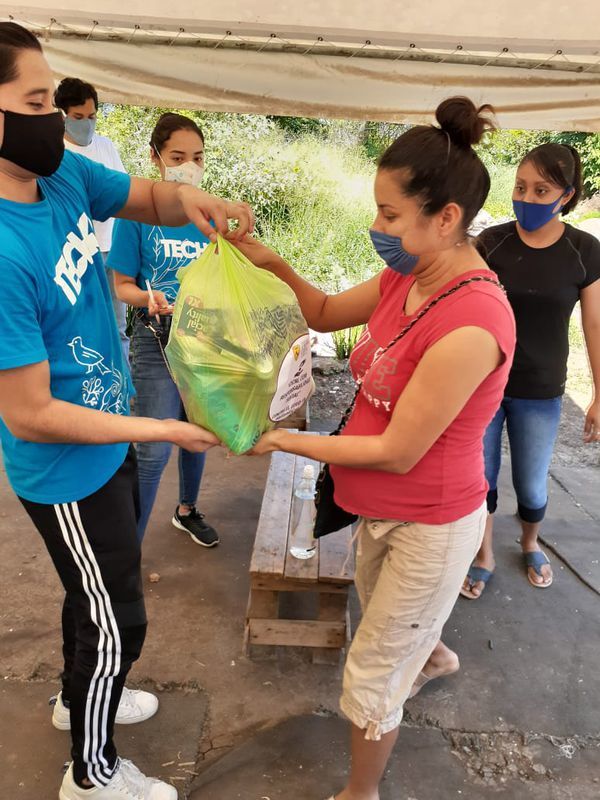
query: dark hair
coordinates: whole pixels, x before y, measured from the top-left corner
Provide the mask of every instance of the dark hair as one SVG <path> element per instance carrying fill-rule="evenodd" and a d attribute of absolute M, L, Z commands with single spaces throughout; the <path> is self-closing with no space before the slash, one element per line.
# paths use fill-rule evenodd
<path fill-rule="evenodd" d="M 202 131 L 198 125 L 190 118 L 180 114 L 168 112 L 161 115 L 155 126 L 151 135 L 150 144 L 153 150 L 158 153 L 162 152 L 165 145 L 173 133 L 179 130 L 190 130 L 198 134 L 204 145 L 204 136 Z"/>
<path fill-rule="evenodd" d="M 435 114 L 439 127 L 422 125 L 413 127 L 395 140 L 385 152 L 379 162 L 379 169 L 400 172 L 399 179 L 403 194 L 423 199 L 423 213 L 430 215 L 437 213 L 448 203 L 455 202 L 463 209 L 462 227 L 465 232 L 487 198 L 490 186 L 490 174 L 472 147 L 481 140 L 484 132 L 495 128 L 494 122 L 482 113 L 494 114 L 492 106 L 484 105 L 478 108 L 467 97 L 454 97 L 444 100 L 438 107 Z"/>
<path fill-rule="evenodd" d="M 66 114 L 71 107 L 83 105 L 89 99 L 93 99 L 96 110 L 99 104 L 97 91 L 93 85 L 77 78 L 67 77 L 61 81 L 54 95 L 54 105 Z"/>
<path fill-rule="evenodd" d="M 0 22 L 0 85 L 12 82 L 18 77 L 17 59 L 20 50 L 33 50 L 42 51 L 41 45 L 35 35 L 25 28 L 13 22 Z"/>
<path fill-rule="evenodd" d="M 538 146 L 529 152 L 522 160 L 520 165 L 530 162 L 545 180 L 564 189 L 571 187 L 575 190 L 573 196 L 562 208 L 560 213 L 565 214 L 573 210 L 577 205 L 582 193 L 582 170 L 580 157 L 576 149 L 569 145 L 553 143 L 547 143 Z"/>

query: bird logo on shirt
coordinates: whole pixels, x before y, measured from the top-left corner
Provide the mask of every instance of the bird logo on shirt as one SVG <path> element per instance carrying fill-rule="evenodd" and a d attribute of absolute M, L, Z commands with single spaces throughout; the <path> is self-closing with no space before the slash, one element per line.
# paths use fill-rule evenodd
<path fill-rule="evenodd" d="M 86 367 L 86 373 L 88 374 L 92 372 L 94 368 L 98 368 L 102 376 L 112 371 L 104 365 L 104 357 L 96 351 L 84 345 L 80 336 L 77 336 L 67 345 L 72 349 L 75 360 L 81 365 Z"/>

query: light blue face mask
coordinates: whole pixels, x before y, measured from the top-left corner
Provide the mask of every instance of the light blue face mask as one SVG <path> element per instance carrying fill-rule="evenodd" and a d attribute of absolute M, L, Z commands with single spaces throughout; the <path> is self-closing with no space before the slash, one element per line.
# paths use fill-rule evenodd
<path fill-rule="evenodd" d="M 377 253 L 391 269 L 404 275 L 410 274 L 418 263 L 419 257 L 408 253 L 404 248 L 400 237 L 395 236 L 371 229 L 370 228 L 369 232 L 373 245 Z"/>
<path fill-rule="evenodd" d="M 532 232 L 542 227 L 561 212 L 563 206 L 559 205 L 561 199 L 572 191 L 572 187 L 568 186 L 560 197 L 556 200 L 550 203 L 535 203 L 524 201 L 519 201 L 513 200 L 513 209 L 518 222 L 525 231 Z"/>
<path fill-rule="evenodd" d="M 96 119 L 77 119 L 67 116 L 65 119 L 65 133 L 78 145 L 84 147 L 89 145 L 92 141 L 96 126 Z"/>

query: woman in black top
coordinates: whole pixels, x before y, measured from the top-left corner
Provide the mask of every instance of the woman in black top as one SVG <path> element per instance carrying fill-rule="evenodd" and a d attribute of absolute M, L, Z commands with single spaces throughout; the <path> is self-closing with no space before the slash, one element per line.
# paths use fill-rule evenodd
<path fill-rule="evenodd" d="M 517 221 L 488 228 L 477 239 L 480 250 L 507 290 L 517 323 L 517 348 L 504 399 L 484 438 L 485 466 L 488 483 L 488 518 L 484 540 L 460 592 L 469 599 L 478 599 L 495 568 L 492 541 L 493 515 L 497 505 L 497 480 L 500 467 L 502 429 L 506 421 L 511 454 L 512 474 L 522 531 L 521 544 L 529 581 L 535 588 L 547 588 L 552 582 L 552 571 L 548 558 L 539 547 L 538 536 L 547 505 L 547 476 L 558 427 L 567 371 L 569 320 L 576 302 L 580 300 L 583 327 L 593 379 L 593 397 L 586 415 L 583 438 L 585 442 L 600 441 L 600 240 L 561 221 L 558 216 L 574 210 L 581 193 L 581 167 L 578 151 L 566 145 L 544 144 L 527 154 L 518 168 L 513 196 L 513 204 Z"/>

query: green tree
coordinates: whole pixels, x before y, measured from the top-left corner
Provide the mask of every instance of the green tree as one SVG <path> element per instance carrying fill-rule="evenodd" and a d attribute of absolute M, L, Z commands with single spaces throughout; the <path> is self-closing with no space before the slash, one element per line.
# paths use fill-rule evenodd
<path fill-rule="evenodd" d="M 600 133 L 568 132 L 556 132 L 551 135 L 551 140 L 561 144 L 569 145 L 575 148 L 581 156 L 584 186 L 585 190 L 588 195 L 600 190 Z"/>
<path fill-rule="evenodd" d="M 361 143 L 367 157 L 375 162 L 395 139 L 411 127 L 410 125 L 382 122 L 368 121 L 363 124 Z"/>
<path fill-rule="evenodd" d="M 374 214 L 372 195 L 373 164 L 366 159 L 362 148 L 352 136 L 335 145 L 330 139 L 306 133 L 293 137 L 272 119 L 256 115 L 219 114 L 195 111 L 180 111 L 195 120 L 203 130 L 206 146 L 206 173 L 202 187 L 220 196 L 248 201 L 256 213 L 258 234 L 312 280 L 331 289 L 336 289 L 361 280 L 380 268 L 380 262 L 370 243 L 368 229 Z M 158 118 L 166 109 L 106 105 L 101 110 L 98 130 L 112 139 L 120 151 L 126 170 L 132 174 L 150 177 L 158 177 L 151 163 L 149 143 L 152 130 Z"/>
<path fill-rule="evenodd" d="M 600 134 L 596 133 L 576 132 L 562 132 L 519 130 L 500 130 L 489 135 L 479 149 L 486 164 L 500 163 L 516 166 L 529 151 L 538 145 L 548 142 L 554 142 L 573 146 L 578 152 L 581 158 L 584 187 L 585 191 L 588 195 L 600 190 Z"/>
<path fill-rule="evenodd" d="M 269 115 L 267 118 L 284 131 L 290 139 L 297 138 L 305 135 L 309 135 L 321 138 L 326 138 L 329 127 L 329 121 L 324 119 L 306 118 L 290 116 L 275 116 Z"/>
<path fill-rule="evenodd" d="M 194 119 L 203 130 L 206 144 L 206 175 L 202 187 L 218 195 L 250 202 L 256 214 L 258 235 L 307 277 L 325 288 L 336 291 L 369 277 L 382 267 L 367 234 L 374 217 L 373 181 L 378 157 L 408 126 L 376 122 L 331 120 L 327 122 L 294 118 L 184 111 L 179 112 Z M 490 172 L 493 184 L 484 209 L 497 219 L 512 215 L 511 199 L 515 167 L 529 150 L 545 141 L 556 141 L 577 146 L 585 166 L 587 191 L 600 190 L 600 134 L 515 131 L 499 131 L 487 137 L 478 149 Z M 98 130 L 113 139 L 130 174 L 158 177 L 150 159 L 150 135 L 159 115 L 170 109 L 105 105 L 101 109 Z"/>

